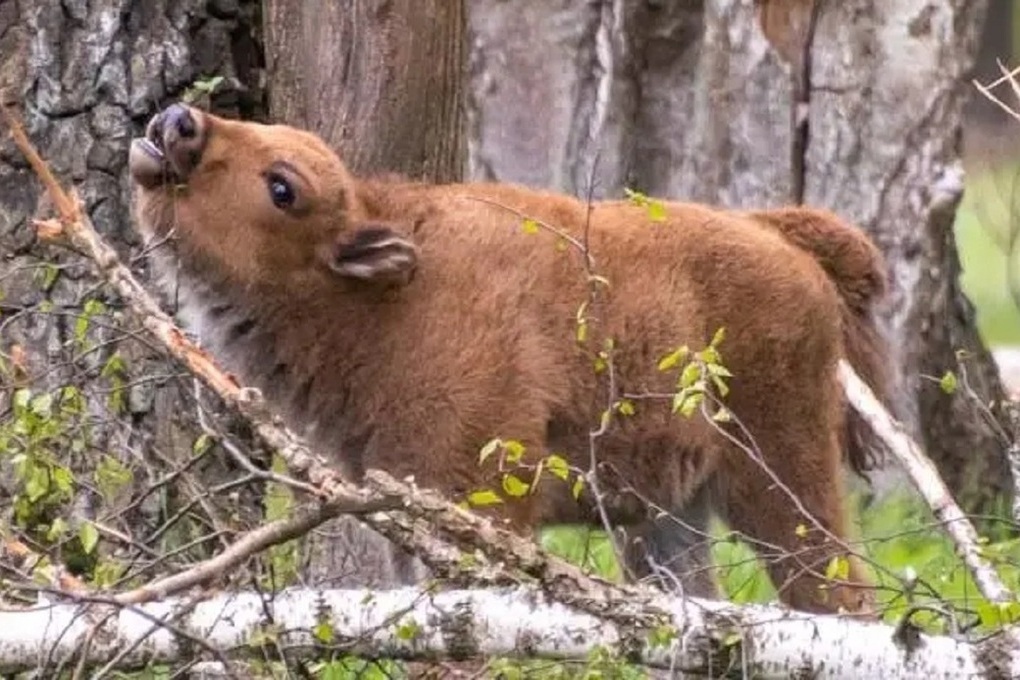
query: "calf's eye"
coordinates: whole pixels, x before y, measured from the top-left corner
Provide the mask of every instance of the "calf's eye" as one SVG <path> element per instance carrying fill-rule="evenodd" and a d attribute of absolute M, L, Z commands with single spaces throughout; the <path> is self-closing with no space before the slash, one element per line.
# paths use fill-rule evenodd
<path fill-rule="evenodd" d="M 295 191 L 289 182 L 284 178 L 278 175 L 272 174 L 267 177 L 267 183 L 271 199 L 273 203 L 277 208 L 284 209 L 292 207 L 296 199 Z"/>

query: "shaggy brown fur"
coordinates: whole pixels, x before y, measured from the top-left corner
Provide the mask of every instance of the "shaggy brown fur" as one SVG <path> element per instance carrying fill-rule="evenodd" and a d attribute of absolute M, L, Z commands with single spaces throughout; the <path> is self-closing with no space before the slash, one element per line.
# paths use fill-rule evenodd
<path fill-rule="evenodd" d="M 573 198 L 501 184 L 432 185 L 356 180 L 318 137 L 289 127 L 239 123 L 174 105 L 155 118 L 130 154 L 140 228 L 150 239 L 172 235 L 176 254 L 156 256 L 165 282 L 179 285 L 182 316 L 226 366 L 257 387 L 354 479 L 373 466 L 457 496 L 499 483 L 492 464 L 478 466 L 478 449 L 492 437 L 514 438 L 528 445 L 528 461 L 556 451 L 584 470 L 589 466 L 589 432 L 605 405 L 604 379 L 574 342 L 576 312 L 589 293 L 578 250 L 557 248 L 553 233 L 526 234 L 516 210 L 580 238 L 587 230 L 598 273 L 610 281 L 593 313 L 596 330 L 615 341 L 614 372 L 620 393 L 667 394 L 675 391 L 675 373 L 657 371 L 657 360 L 681 344 L 701 349 L 724 326 L 723 362 L 734 375 L 726 404 L 748 430 L 784 489 L 703 417 L 684 419 L 670 412 L 670 399 L 638 399 L 636 415 L 620 419 L 597 444 L 597 453 L 617 491 L 628 486 L 645 500 L 682 516 L 690 526 L 631 512 L 634 503 L 612 502 L 613 519 L 631 526 L 630 569 L 641 575 L 663 566 L 699 595 L 716 592 L 702 568 L 707 560 L 703 531 L 713 510 L 754 541 L 785 601 L 796 608 L 825 611 L 861 608 L 863 575 L 853 561 L 848 585 L 824 588 L 818 574 L 840 549 L 824 533 L 846 537 L 841 472 L 844 403 L 835 375 L 836 360 L 846 355 L 873 385 L 880 388 L 880 346 L 870 318 L 871 301 L 882 291 L 882 261 L 865 236 L 828 213 L 804 209 L 738 213 L 689 204 L 668 204 L 666 221 L 653 224 L 644 209 L 627 202 L 600 202 L 589 208 Z M 502 510 L 521 531 L 545 522 L 594 521 L 589 492 L 576 504 L 562 485 L 543 481 L 537 494 Z M 825 532 L 799 512 L 786 490 L 796 495 Z M 853 467 L 865 467 L 864 450 L 850 449 Z"/>

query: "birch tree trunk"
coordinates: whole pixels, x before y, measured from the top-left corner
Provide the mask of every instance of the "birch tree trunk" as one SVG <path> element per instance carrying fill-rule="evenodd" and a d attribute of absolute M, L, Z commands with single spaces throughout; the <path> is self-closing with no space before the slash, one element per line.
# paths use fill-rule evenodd
<path fill-rule="evenodd" d="M 270 110 L 273 119 L 315 131 L 337 150 L 351 169 L 360 175 L 393 172 L 428 181 L 456 181 L 462 178 L 464 156 L 461 114 L 462 47 L 465 35 L 462 0 L 375 0 L 343 4 L 326 0 L 266 0 L 265 28 Z M 423 564 L 351 518 L 339 518 L 308 542 L 310 564 L 309 577 L 316 583 L 386 586 L 419 581 L 427 573 Z"/>
<path fill-rule="evenodd" d="M 469 11 L 468 172 L 472 178 L 519 182 L 578 194 L 617 197 L 625 186 L 654 195 L 739 207 L 772 206 L 801 201 L 832 209 L 873 235 L 887 256 L 893 292 L 881 316 L 891 340 L 890 368 L 897 371 L 896 414 L 924 444 L 952 488 L 972 510 L 985 509 L 995 496 L 1009 492 L 1009 476 L 1002 446 L 972 400 L 961 392 L 947 396 L 930 377 L 958 368 L 954 352 L 967 350 L 966 377 L 986 404 L 1003 398 L 994 364 L 977 336 L 972 308 L 958 284 L 959 267 L 951 227 L 963 186 L 959 144 L 962 108 L 972 88 L 967 80 L 985 7 L 983 0 L 943 0 L 921 4 L 907 0 L 821 2 L 812 23 L 809 2 L 764 0 L 761 19 L 771 39 L 765 37 L 752 0 L 706 0 L 702 2 L 626 2 L 622 0 L 552 3 L 541 0 L 474 0 Z"/>

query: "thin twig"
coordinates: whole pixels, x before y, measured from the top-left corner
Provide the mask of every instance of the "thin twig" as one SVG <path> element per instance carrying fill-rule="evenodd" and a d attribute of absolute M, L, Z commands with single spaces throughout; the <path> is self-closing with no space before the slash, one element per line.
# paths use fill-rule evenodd
<path fill-rule="evenodd" d="M 931 461 L 905 431 L 902 425 L 893 419 L 880 403 L 871 390 L 846 362 L 841 359 L 838 370 L 839 379 L 851 404 L 901 464 L 938 519 L 942 522 L 972 574 L 979 590 L 988 601 L 1005 604 L 1014 600 L 1013 595 L 1001 580 L 993 566 L 981 553 L 976 530 L 954 499 Z"/>

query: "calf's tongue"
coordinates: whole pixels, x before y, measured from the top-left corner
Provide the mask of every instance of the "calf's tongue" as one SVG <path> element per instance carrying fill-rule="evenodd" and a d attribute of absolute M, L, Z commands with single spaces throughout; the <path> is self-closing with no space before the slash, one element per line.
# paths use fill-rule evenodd
<path fill-rule="evenodd" d="M 150 189 L 162 184 L 170 178 L 170 171 L 164 153 L 150 139 L 143 137 L 132 140 L 129 152 L 129 170 L 134 181 L 146 188 Z"/>

